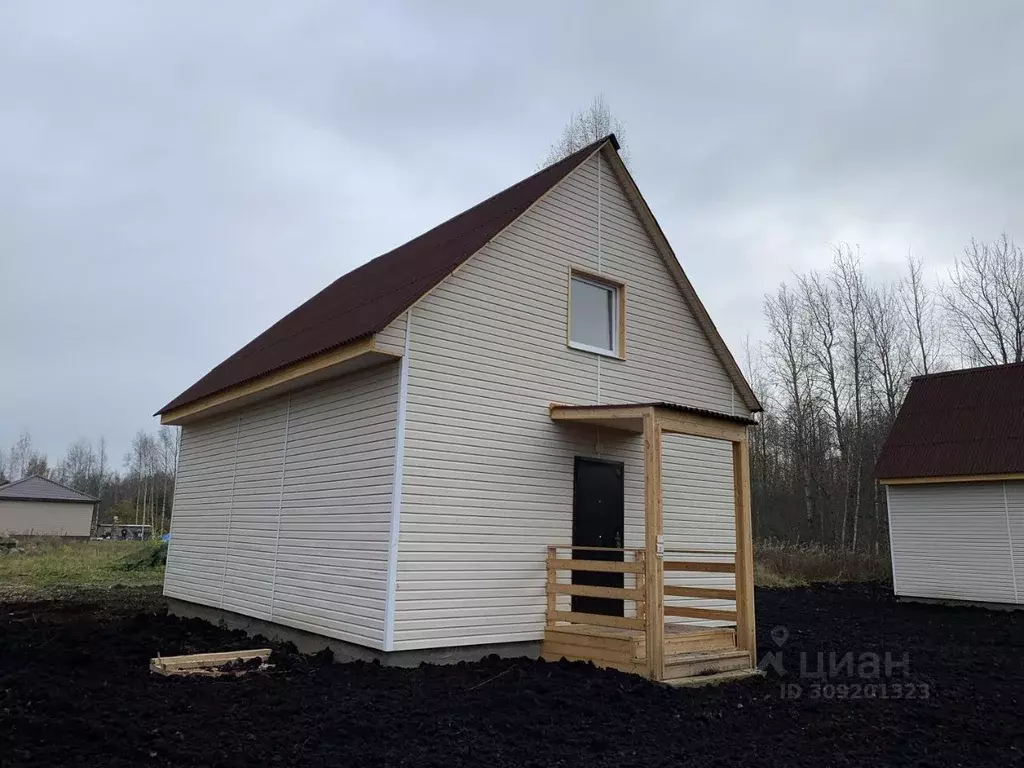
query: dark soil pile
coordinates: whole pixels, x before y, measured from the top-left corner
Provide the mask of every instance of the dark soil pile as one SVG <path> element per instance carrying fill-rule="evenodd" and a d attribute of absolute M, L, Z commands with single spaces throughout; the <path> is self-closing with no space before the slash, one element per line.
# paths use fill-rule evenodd
<path fill-rule="evenodd" d="M 674 689 L 581 664 L 491 659 L 478 664 L 398 670 L 371 664 L 334 665 L 324 656 L 302 657 L 279 647 L 271 658 L 274 670 L 216 677 L 162 677 L 148 672 L 149 657 L 261 647 L 265 643 L 200 622 L 173 619 L 153 607 L 140 613 L 138 599 L 118 608 L 117 592 L 101 600 L 0 604 L 0 766 L 388 766 L 729 766 L 1006 766 L 1024 762 L 1024 614 L 895 603 L 883 588 L 828 588 L 758 592 L 761 653 L 777 652 L 767 678 L 713 687 Z M 835 675 L 822 680 L 800 675 L 819 670 L 818 653 L 827 676 L 832 656 Z M 885 653 L 894 663 L 910 662 L 885 676 Z"/>

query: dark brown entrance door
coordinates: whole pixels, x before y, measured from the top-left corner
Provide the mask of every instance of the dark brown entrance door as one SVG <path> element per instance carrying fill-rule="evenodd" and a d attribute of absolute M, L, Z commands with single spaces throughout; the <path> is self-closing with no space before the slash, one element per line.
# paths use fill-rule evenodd
<path fill-rule="evenodd" d="M 574 471 L 573 546 L 619 548 L 623 547 L 624 521 L 623 463 L 576 457 Z M 619 599 L 584 596 L 572 596 L 572 611 L 617 616 L 623 616 L 623 601 Z M 623 588 L 623 573 L 614 573 L 573 571 L 572 584 Z M 594 552 L 582 550 L 573 553 L 575 559 L 623 561 L 623 552 Z"/>

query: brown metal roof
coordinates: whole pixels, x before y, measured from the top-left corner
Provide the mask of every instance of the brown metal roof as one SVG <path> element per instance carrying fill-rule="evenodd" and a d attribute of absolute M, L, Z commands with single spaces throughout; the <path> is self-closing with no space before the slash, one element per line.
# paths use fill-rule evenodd
<path fill-rule="evenodd" d="M 660 401 L 656 402 L 626 403 L 594 405 L 556 405 L 560 409 L 567 410 L 599 412 L 603 410 L 638 408 L 659 408 L 672 411 L 704 416 L 716 419 L 747 425 L 754 425 L 758 422 L 749 416 L 726 413 L 698 407 Z"/>
<path fill-rule="evenodd" d="M 473 207 L 403 245 L 342 276 L 250 342 L 157 412 L 163 413 L 375 333 L 385 327 L 509 225 L 606 142 L 619 146 L 613 134 L 588 146 Z"/>
<path fill-rule="evenodd" d="M 1024 363 L 946 372 L 914 378 L 876 466 L 876 476 L 882 479 L 896 479 L 1019 473 L 1024 472 Z"/>

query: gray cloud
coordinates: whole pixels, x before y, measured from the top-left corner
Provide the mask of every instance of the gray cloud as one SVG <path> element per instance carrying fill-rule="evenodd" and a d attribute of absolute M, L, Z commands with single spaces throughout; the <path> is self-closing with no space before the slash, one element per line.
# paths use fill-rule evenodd
<path fill-rule="evenodd" d="M 858 242 L 871 271 L 890 275 L 911 246 L 941 271 L 970 236 L 1024 231 L 1024 154 L 1020 145 L 1023 11 L 1015 2 L 773 3 L 643 4 L 525 2 L 488 9 L 479 3 L 381 4 L 359 10 L 336 3 L 46 3 L 27 0 L 0 6 L 0 360 L 0 446 L 27 427 L 53 459 L 76 437 L 106 435 L 117 459 L 136 428 L 153 426 L 150 413 L 231 352 L 333 278 L 533 171 L 571 112 L 601 91 L 627 126 L 633 172 L 711 313 L 737 354 L 745 333 L 761 334 L 760 297 L 793 271 L 827 264 L 830 241 Z"/>

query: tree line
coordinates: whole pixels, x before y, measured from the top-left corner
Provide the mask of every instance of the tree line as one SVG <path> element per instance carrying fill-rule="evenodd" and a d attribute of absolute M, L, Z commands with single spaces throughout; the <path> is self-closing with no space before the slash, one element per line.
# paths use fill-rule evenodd
<path fill-rule="evenodd" d="M 100 524 L 116 522 L 151 525 L 157 534 L 168 531 L 180 445 L 180 429 L 162 425 L 154 434 L 141 429 L 134 437 L 119 469 L 110 462 L 105 439 L 101 437 L 97 443 L 84 439 L 74 440 L 56 463 L 51 465 L 48 457 L 34 447 L 30 432 L 23 432 L 8 450 L 0 449 L 0 484 L 33 475 L 44 476 L 99 499 L 96 523 Z"/>
<path fill-rule="evenodd" d="M 1006 235 L 990 242 L 971 241 L 943 278 L 928 279 L 922 258 L 908 254 L 904 275 L 890 282 L 868 279 L 858 250 L 842 243 L 833 248 L 830 268 L 797 275 L 764 297 L 765 339 L 746 348 L 746 367 L 752 384 L 765 409 L 759 426 L 751 434 L 751 469 L 755 536 L 797 542 L 811 542 L 853 551 L 880 551 L 888 545 L 884 489 L 874 479 L 874 465 L 913 376 L 958 368 L 1012 363 L 1024 361 L 1024 252 Z"/>

